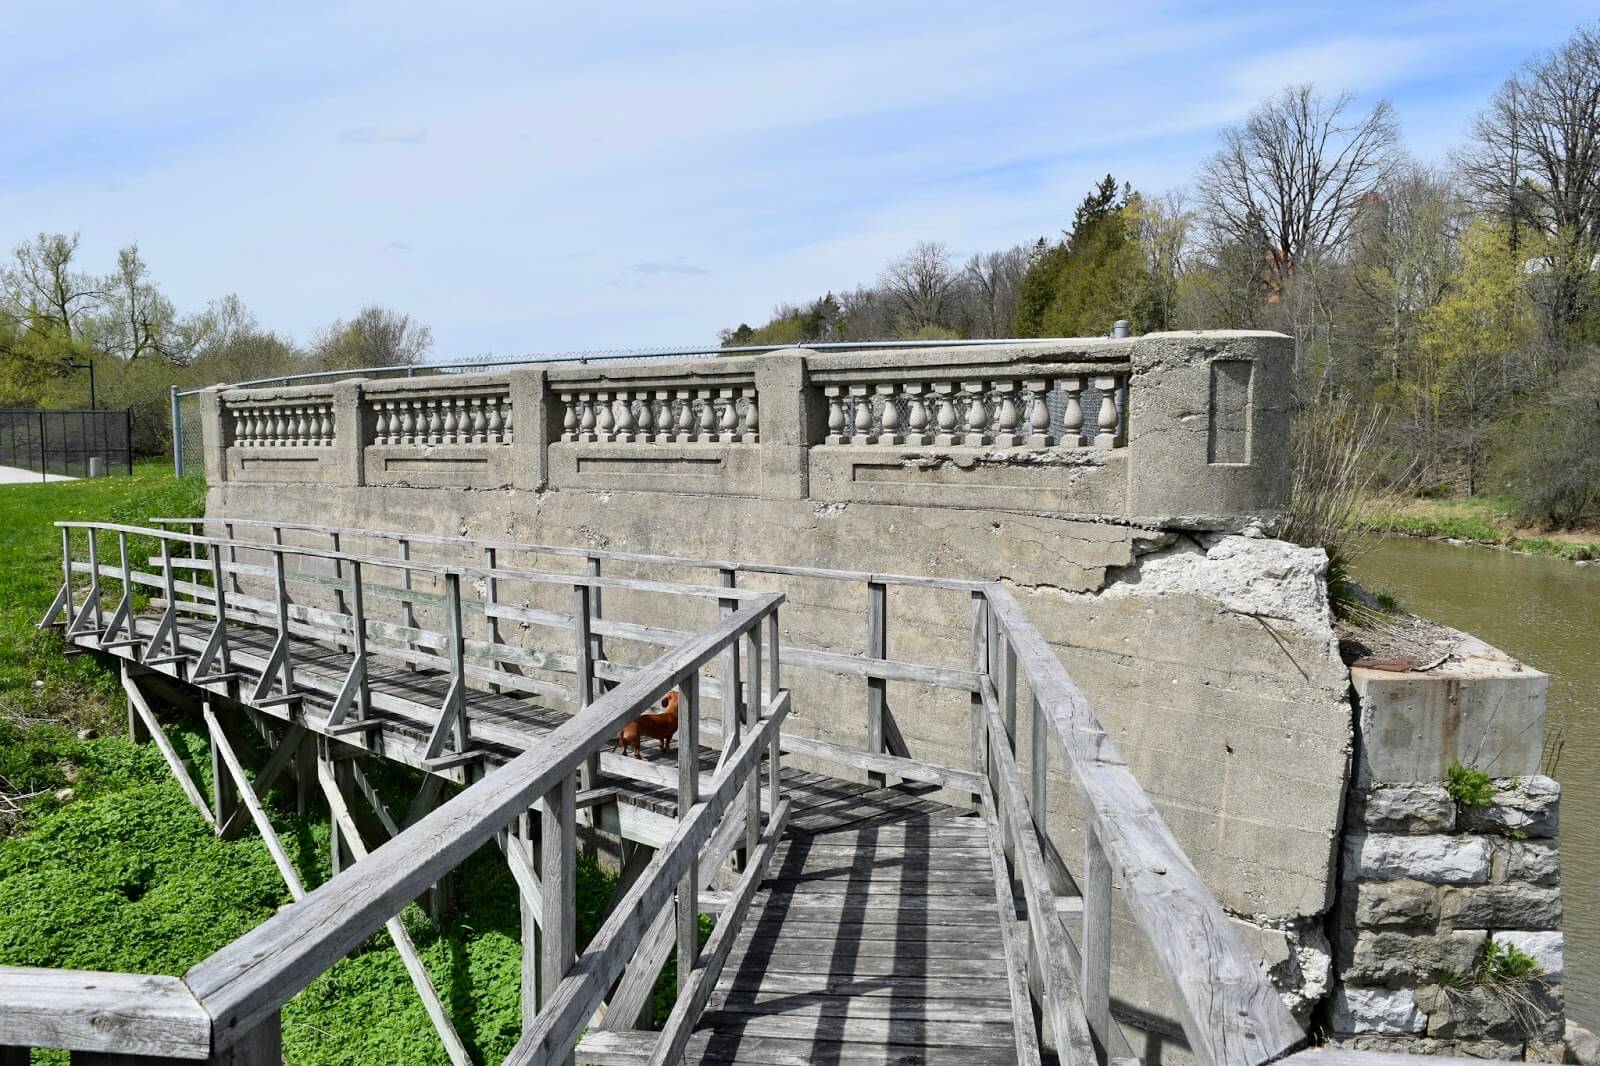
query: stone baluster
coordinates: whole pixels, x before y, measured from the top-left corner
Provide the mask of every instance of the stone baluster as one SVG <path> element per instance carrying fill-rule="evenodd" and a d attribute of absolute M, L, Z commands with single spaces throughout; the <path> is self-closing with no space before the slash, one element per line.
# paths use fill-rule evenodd
<path fill-rule="evenodd" d="M 937 399 L 937 432 L 934 443 L 940 446 L 952 446 L 961 443 L 962 438 L 957 429 L 957 414 L 954 399 L 956 385 L 952 382 L 934 382 L 931 387 Z"/>
<path fill-rule="evenodd" d="M 1064 428 L 1061 442 L 1064 446 L 1077 447 L 1084 445 L 1083 426 L 1084 418 L 1081 403 L 1081 395 L 1084 385 L 1084 379 L 1080 376 L 1072 376 L 1064 379 L 1062 384 L 1066 394 L 1066 405 L 1064 417 Z"/>
<path fill-rule="evenodd" d="M 321 425 L 323 446 L 331 446 L 334 442 L 334 412 L 332 403 L 325 403 L 322 408 L 322 420 Z"/>
<path fill-rule="evenodd" d="M 593 442 L 597 439 L 596 432 L 597 420 L 589 392 L 578 393 L 578 406 L 580 411 L 578 441 Z"/>
<path fill-rule="evenodd" d="M 901 417 L 898 403 L 897 388 L 894 384 L 880 384 L 875 386 L 875 390 L 881 399 L 881 410 L 879 418 L 880 431 L 875 442 L 881 445 L 897 445 L 904 441 L 900 433 Z"/>
<path fill-rule="evenodd" d="M 1030 448 L 1038 449 L 1049 448 L 1051 444 L 1050 428 L 1051 418 L 1048 401 L 1049 380 L 1043 379 L 1030 379 L 1023 382 L 1023 387 L 1028 395 L 1028 409 L 1029 431 L 1027 443 Z"/>
<path fill-rule="evenodd" d="M 853 407 L 853 431 L 848 442 L 855 445 L 871 444 L 873 438 L 873 414 L 870 399 L 871 386 L 866 385 L 850 385 L 848 389 Z"/>
<path fill-rule="evenodd" d="M 623 390 L 616 393 L 613 403 L 616 425 L 615 440 L 622 443 L 629 443 L 635 440 L 635 422 L 632 408 L 631 391 Z"/>
<path fill-rule="evenodd" d="M 716 441 L 716 425 L 713 408 L 714 389 L 707 388 L 697 390 L 697 417 L 695 423 L 693 440 L 698 443 Z"/>
<path fill-rule="evenodd" d="M 503 441 L 504 426 L 501 407 L 501 396 L 490 396 L 485 398 L 485 439 L 487 443 L 498 444 Z M 564 417 L 571 418 L 573 414 L 570 405 L 566 410 Z M 562 439 L 570 439 L 564 435 Z"/>
<path fill-rule="evenodd" d="M 1022 438 L 1018 431 L 1019 417 L 1015 401 L 1016 381 L 1003 380 L 994 382 L 993 386 L 998 396 L 994 441 L 995 446 L 1001 448 L 1014 448 L 1022 444 Z"/>
<path fill-rule="evenodd" d="M 967 431 L 963 440 L 964 444 L 970 446 L 983 446 L 989 443 L 988 428 L 990 424 L 990 418 L 986 403 L 986 398 L 982 381 L 968 381 L 962 383 L 963 392 L 968 396 L 966 427 Z"/>
<path fill-rule="evenodd" d="M 266 419 L 265 447 L 277 447 L 282 434 L 282 408 L 276 406 L 268 409 Z"/>
<path fill-rule="evenodd" d="M 405 444 L 412 444 L 415 440 L 414 434 L 415 426 L 411 401 L 401 400 L 394 404 L 395 410 L 391 415 L 390 443 Z"/>
<path fill-rule="evenodd" d="M 510 443 L 514 438 L 514 405 L 508 396 L 501 400 L 501 406 L 503 411 L 502 422 L 502 443 Z"/>
<path fill-rule="evenodd" d="M 745 401 L 743 420 L 743 431 L 739 439 L 745 443 L 759 443 L 759 425 L 758 394 L 755 386 L 742 386 L 740 392 Z"/>
<path fill-rule="evenodd" d="M 908 400 L 906 445 L 927 445 L 931 440 L 928 430 L 929 422 L 926 403 L 923 397 L 924 387 L 923 382 L 906 383 L 902 388 Z"/>
<path fill-rule="evenodd" d="M 639 390 L 639 404 L 637 418 L 637 432 L 636 439 L 641 442 L 652 442 L 655 438 L 655 421 L 652 397 L 650 390 Z"/>
<path fill-rule="evenodd" d="M 1097 423 L 1097 431 L 1094 443 L 1096 448 L 1109 449 L 1116 446 L 1119 418 L 1115 401 L 1116 377 L 1111 375 L 1099 375 L 1094 378 L 1094 387 L 1099 391 L 1100 405 Z"/>
<path fill-rule="evenodd" d="M 442 423 L 435 400 L 430 399 L 419 400 L 418 421 L 418 444 L 431 445 L 439 443 Z"/>
<path fill-rule="evenodd" d="M 233 421 L 233 445 L 238 446 L 245 446 L 248 439 L 248 422 L 246 412 L 241 408 L 231 405 L 228 409 Z"/>
<path fill-rule="evenodd" d="M 461 427 L 457 405 L 460 401 L 446 398 L 441 401 L 443 408 L 443 422 L 441 436 L 441 444 L 454 444 L 459 442 Z"/>
<path fill-rule="evenodd" d="M 675 428 L 675 412 L 672 389 L 657 389 L 654 394 L 654 401 L 656 412 L 656 429 L 654 440 L 663 443 L 673 440 Z"/>
<path fill-rule="evenodd" d="M 389 444 L 389 414 L 383 402 L 375 400 L 372 404 L 373 416 L 373 444 L 382 446 Z"/>
<path fill-rule="evenodd" d="M 472 443 L 487 443 L 487 420 L 484 406 L 485 402 L 484 398 L 474 397 L 468 400 L 471 436 Z"/>
<path fill-rule="evenodd" d="M 615 438 L 615 413 L 611 404 L 612 394 L 608 391 L 595 393 L 596 431 L 597 440 L 602 443 L 609 443 Z"/>
<path fill-rule="evenodd" d="M 845 434 L 846 418 L 843 403 L 844 390 L 842 386 L 831 385 L 823 387 L 828 403 L 827 427 L 828 432 L 824 443 L 831 445 L 843 444 L 847 438 Z"/>
<path fill-rule="evenodd" d="M 684 389 L 676 389 L 673 400 L 674 412 L 673 420 L 675 428 L 674 439 L 678 444 L 693 441 L 695 423 L 695 414 L 692 398 L 692 390 Z"/>
<path fill-rule="evenodd" d="M 722 443 L 734 443 L 739 439 L 737 433 L 739 418 L 736 403 L 738 391 L 735 387 L 725 387 L 718 390 L 717 406 L 718 410 L 717 432 L 716 439 Z"/>
<path fill-rule="evenodd" d="M 301 446 L 310 447 L 319 444 L 319 421 L 317 409 L 317 405 L 308 404 L 299 408 L 299 424 L 300 435 L 296 443 Z"/>
<path fill-rule="evenodd" d="M 578 401 L 575 393 L 567 392 L 559 394 L 563 405 L 563 430 L 560 440 L 567 442 L 572 442 L 578 440 Z"/>

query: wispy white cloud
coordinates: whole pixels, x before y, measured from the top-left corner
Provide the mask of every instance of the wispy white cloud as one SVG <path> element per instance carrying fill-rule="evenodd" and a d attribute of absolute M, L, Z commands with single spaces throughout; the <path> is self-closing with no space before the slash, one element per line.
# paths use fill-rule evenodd
<path fill-rule="evenodd" d="M 710 271 L 683 261 L 683 256 L 672 262 L 648 261 L 637 263 L 631 268 L 634 273 L 649 275 L 708 275 Z"/>
<path fill-rule="evenodd" d="M 367 2 L 241 10 L 182 6 L 81 18 L 40 1 L 7 20 L 29 49 L 10 58 L 7 137 L 0 139 L 0 246 L 43 228 L 83 232 L 85 259 L 106 266 L 118 245 L 137 239 L 169 293 L 184 307 L 235 290 L 272 326 L 302 336 L 372 300 L 399 307 L 433 326 L 441 355 L 708 341 L 719 327 L 760 318 L 772 305 L 871 280 L 886 260 L 921 238 L 969 252 L 1059 232 L 1090 183 L 1108 172 L 1150 191 L 1185 183 L 1223 125 L 1240 120 L 1263 95 L 1290 81 L 1393 98 L 1419 152 L 1438 156 L 1493 86 L 1530 50 L 1557 42 L 1585 15 L 1573 0 L 1514 6 L 1489 0 L 1398 0 L 1351 5 L 1214 8 L 1202 14 L 1185 2 L 961 4 L 946 0 L 865 4 L 817 0 L 803 16 L 765 4 L 579 5 L 534 8 L 507 0 L 451 11 Z"/>
<path fill-rule="evenodd" d="M 337 139 L 341 144 L 391 144 L 418 145 L 427 141 L 427 130 L 421 127 L 411 126 L 394 127 L 390 126 L 362 126 L 345 129 L 340 132 Z"/>

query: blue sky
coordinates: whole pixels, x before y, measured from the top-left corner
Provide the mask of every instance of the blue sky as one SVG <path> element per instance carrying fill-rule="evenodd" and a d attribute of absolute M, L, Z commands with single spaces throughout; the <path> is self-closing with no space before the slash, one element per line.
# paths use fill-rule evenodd
<path fill-rule="evenodd" d="M 1034 4 L 861 3 L 475 4 L 37 3 L 8 3 L 0 150 L 0 243 L 13 244 L 40 230 L 81 231 L 85 265 L 108 270 L 117 246 L 136 240 L 168 294 L 185 310 L 236 291 L 266 325 L 304 340 L 320 325 L 376 301 L 411 313 L 434 328 L 437 358 L 714 341 L 719 327 L 763 320 L 772 305 L 871 280 L 885 261 L 920 239 L 943 239 L 958 256 L 1060 231 L 1089 185 L 1108 171 L 1150 193 L 1186 184 L 1225 126 L 1281 85 L 1299 81 L 1395 102 L 1412 153 L 1440 163 L 1494 87 L 1530 54 L 1559 44 L 1594 8 L 1577 2 Z"/>

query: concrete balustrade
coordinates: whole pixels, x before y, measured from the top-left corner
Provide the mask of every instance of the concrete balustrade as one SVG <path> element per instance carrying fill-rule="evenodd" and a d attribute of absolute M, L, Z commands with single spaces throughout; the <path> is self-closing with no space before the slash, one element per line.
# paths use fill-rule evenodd
<path fill-rule="evenodd" d="M 597 367 L 532 365 L 494 373 L 258 390 L 211 390 L 206 405 L 207 476 L 224 481 L 656 492 L 929 506 L 992 508 L 1200 528 L 1232 528 L 1279 511 L 1286 500 L 1291 342 L 1277 334 L 1228 332 L 824 354 L 799 348 L 762 356 Z"/>

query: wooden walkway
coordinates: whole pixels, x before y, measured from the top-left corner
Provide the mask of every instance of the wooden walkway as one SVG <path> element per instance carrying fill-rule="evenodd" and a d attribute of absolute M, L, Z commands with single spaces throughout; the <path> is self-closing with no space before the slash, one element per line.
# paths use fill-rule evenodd
<path fill-rule="evenodd" d="M 924 798 L 929 786 L 871 787 L 816 774 L 786 771 L 783 778 L 797 808 L 688 1047 L 684 1062 L 784 1064 L 973 1064 L 1017 1062 L 1015 1022 L 988 838 L 981 818 Z M 602 1064 L 643 1062 L 650 1049 L 636 1033 L 591 1033 L 579 1047 L 578 1061 Z"/>
<path fill-rule="evenodd" d="M 683 1059 L 709 1063 L 1007 1063 L 1016 1061 L 1013 1009 L 988 839 L 980 817 L 925 797 L 938 787 L 911 783 L 880 788 L 785 766 L 781 778 L 795 810 Z M 373 750 L 387 758 L 418 767 L 421 748 L 448 687 L 447 674 L 385 662 L 371 673 Z M 570 715 L 523 693 L 473 690 L 467 695 L 474 746 L 490 767 L 527 750 Z M 673 789 L 654 781 L 604 776 L 608 768 L 676 778 L 676 753 L 663 756 L 650 741 L 643 761 L 620 755 L 603 758 L 602 773 L 629 837 L 654 836 L 648 817 L 675 818 Z M 307 695 L 293 710 L 282 705 L 261 710 L 320 732 L 350 659 L 347 652 L 299 637 L 290 642 L 297 686 Z M 579 1045 L 579 1061 L 599 1064 L 643 1062 L 650 1052 L 635 1031 L 594 1031 Z M 230 633 L 233 668 L 247 692 L 270 655 L 273 634 L 262 628 L 235 624 Z M 191 664 L 211 628 L 202 619 L 178 623 L 180 646 Z M 698 761 L 706 774 L 716 769 L 717 749 L 702 745 Z M 168 662 L 149 668 L 180 680 L 182 663 Z M 155 625 L 148 617 L 136 619 L 136 631 L 148 637 Z M 96 635 L 85 632 L 74 643 L 99 650 Z M 132 661 L 131 647 L 103 649 Z"/>

